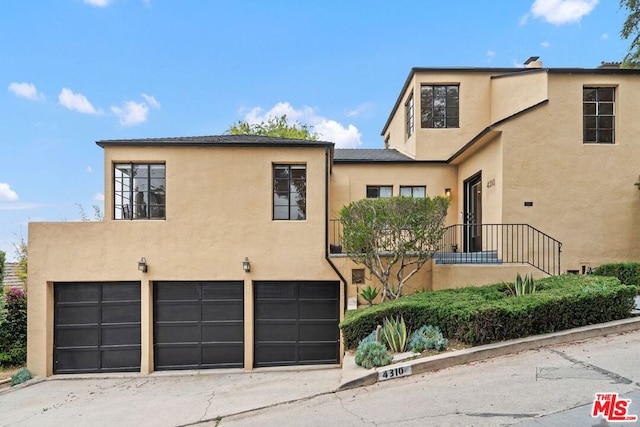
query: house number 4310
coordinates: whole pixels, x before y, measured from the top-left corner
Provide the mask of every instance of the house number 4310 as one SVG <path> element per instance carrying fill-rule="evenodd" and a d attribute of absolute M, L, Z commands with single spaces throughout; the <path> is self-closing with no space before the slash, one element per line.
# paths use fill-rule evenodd
<path fill-rule="evenodd" d="M 397 367 L 384 370 L 379 372 L 379 381 L 381 381 L 399 377 L 411 375 L 411 366 L 405 366 L 403 367 Z"/>

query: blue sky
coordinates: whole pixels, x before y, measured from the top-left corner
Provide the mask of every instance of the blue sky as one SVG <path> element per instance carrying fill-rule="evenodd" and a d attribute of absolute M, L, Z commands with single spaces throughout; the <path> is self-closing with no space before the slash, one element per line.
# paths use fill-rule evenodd
<path fill-rule="evenodd" d="M 28 221 L 71 221 L 80 219 L 79 203 L 91 218 L 94 204 L 103 205 L 103 150 L 95 144 L 95 140 L 221 134 L 237 120 L 261 121 L 271 114 L 287 113 L 289 117 L 314 126 L 315 131 L 339 147 L 382 148 L 381 130 L 411 67 L 448 66 L 518 67 L 530 56 L 540 56 L 546 67 L 597 67 L 601 61 L 620 61 L 629 45 L 618 36 L 626 15 L 615 0 L 483 0 L 446 2 L 431 0 L 252 1 L 138 0 L 0 0 L 0 248 L 13 258 L 13 243 L 27 236 Z"/>

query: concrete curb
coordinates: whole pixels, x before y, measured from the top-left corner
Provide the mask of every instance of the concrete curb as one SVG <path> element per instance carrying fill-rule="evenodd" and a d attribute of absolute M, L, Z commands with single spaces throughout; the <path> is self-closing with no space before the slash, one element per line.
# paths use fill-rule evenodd
<path fill-rule="evenodd" d="M 640 316 L 601 324 L 591 325 L 568 330 L 496 343 L 489 344 L 451 352 L 428 357 L 399 362 L 384 367 L 366 370 L 360 367 L 349 369 L 353 375 L 343 376 L 342 383 L 338 386 L 337 391 L 377 384 L 379 372 L 390 368 L 411 366 L 411 375 L 415 374 L 443 369 L 454 366 L 505 355 L 552 345 L 563 344 L 606 335 L 635 331 L 640 329 Z M 346 359 L 353 356 L 345 356 L 343 364 L 347 367 L 356 363 Z"/>

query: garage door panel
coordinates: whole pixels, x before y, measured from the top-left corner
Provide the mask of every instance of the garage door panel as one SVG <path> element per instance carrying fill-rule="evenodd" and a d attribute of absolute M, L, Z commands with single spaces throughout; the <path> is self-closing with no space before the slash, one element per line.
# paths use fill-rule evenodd
<path fill-rule="evenodd" d="M 302 300 L 299 305 L 300 309 L 300 319 L 321 319 L 336 320 L 336 314 L 337 300 L 306 301 Z"/>
<path fill-rule="evenodd" d="M 103 325 L 101 337 L 102 346 L 125 345 L 141 345 L 140 327 L 137 325 L 129 325 L 107 326 Z"/>
<path fill-rule="evenodd" d="M 254 282 L 255 308 L 255 340 L 254 363 L 256 367 L 307 364 L 334 364 L 339 362 L 339 291 L 340 287 L 338 282 L 270 282 Z"/>
<path fill-rule="evenodd" d="M 242 322 L 221 322 L 223 323 L 207 324 L 203 324 L 201 329 L 202 335 L 202 342 L 207 343 L 219 341 L 230 342 L 237 341 L 239 337 L 244 337 L 244 326 Z"/>
<path fill-rule="evenodd" d="M 202 318 L 209 320 L 221 320 L 221 321 L 233 319 L 239 319 L 243 317 L 244 309 L 243 301 L 203 301 L 202 306 Z"/>
<path fill-rule="evenodd" d="M 154 310 L 154 314 L 157 319 L 163 321 L 182 321 L 186 322 L 191 321 L 198 321 L 200 317 L 200 304 L 196 301 L 192 302 L 157 302 Z"/>
<path fill-rule="evenodd" d="M 299 340 L 304 341 L 337 341 L 339 338 L 339 332 L 338 327 L 330 323 L 303 323 L 301 322 L 299 326 Z"/>
<path fill-rule="evenodd" d="M 171 369 L 186 369 L 242 367 L 244 362 L 244 282 L 200 282 L 154 282 L 154 354 L 156 370 Z"/>
<path fill-rule="evenodd" d="M 71 327 L 59 327 L 57 330 L 57 344 L 59 347 L 82 346 L 98 346 L 99 342 L 99 331 L 94 327 L 89 328 L 85 327 L 69 326 Z"/>
<path fill-rule="evenodd" d="M 135 322 L 140 323 L 141 315 L 140 300 L 136 302 L 127 302 L 123 303 L 109 302 L 102 303 L 102 323 L 116 323 Z"/>
<path fill-rule="evenodd" d="M 79 373 L 123 371 L 140 371 L 140 347 L 141 339 L 140 316 L 141 311 L 140 298 L 141 282 L 97 282 L 93 283 L 54 283 L 54 373 Z"/>
<path fill-rule="evenodd" d="M 262 319 L 279 319 L 296 318 L 298 314 L 298 305 L 297 301 L 282 302 L 276 301 L 260 301 L 260 303 L 255 306 L 256 317 Z"/>

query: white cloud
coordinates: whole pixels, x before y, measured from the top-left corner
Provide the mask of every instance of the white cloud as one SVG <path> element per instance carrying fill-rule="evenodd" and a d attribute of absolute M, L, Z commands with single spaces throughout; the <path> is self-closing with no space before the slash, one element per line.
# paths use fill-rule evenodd
<path fill-rule="evenodd" d="M 44 208 L 50 206 L 46 204 L 32 203 L 23 202 L 25 203 L 16 202 L 10 203 L 6 203 L 0 202 L 0 211 L 27 210 Z"/>
<path fill-rule="evenodd" d="M 546 41 L 544 41 L 540 43 L 541 46 L 546 48 L 550 46 L 550 42 Z"/>
<path fill-rule="evenodd" d="M 520 18 L 519 25 L 522 26 L 526 25 L 531 15 L 528 13 L 527 13 Z"/>
<path fill-rule="evenodd" d="M 13 82 L 8 86 L 8 90 L 17 96 L 20 97 L 32 100 L 36 100 L 45 99 L 44 94 L 38 92 L 36 86 L 31 83 L 17 83 Z"/>
<path fill-rule="evenodd" d="M 67 88 L 63 88 L 60 93 L 58 98 L 60 104 L 70 110 L 73 110 L 84 114 L 88 114 L 97 115 L 102 113 L 102 111 L 95 108 L 93 106 L 88 100 L 85 96 L 80 93 L 75 93 L 71 90 Z"/>
<path fill-rule="evenodd" d="M 10 185 L 6 183 L 0 182 L 0 201 L 8 202 L 6 201 L 12 202 L 18 200 L 19 198 L 18 194 L 10 188 Z"/>
<path fill-rule="evenodd" d="M 299 122 L 313 127 L 313 131 L 319 135 L 319 139 L 335 143 L 337 148 L 356 148 L 362 145 L 361 137 L 361 133 L 354 125 L 350 124 L 345 127 L 337 121 L 326 118 L 316 113 L 315 108 L 304 106 L 300 109 L 295 109 L 292 105 L 287 102 L 279 102 L 266 112 L 260 107 L 252 108 L 249 112 L 245 114 L 244 120 L 251 124 L 256 124 L 267 120 L 274 117 L 279 117 L 286 114 L 289 123 Z"/>
<path fill-rule="evenodd" d="M 91 166 L 87 166 L 85 169 L 85 172 L 90 173 L 94 172 L 93 171 L 93 168 L 92 170 Z"/>
<path fill-rule="evenodd" d="M 487 55 L 490 59 L 491 58 L 496 56 L 496 52 L 491 50 L 487 51 Z"/>
<path fill-rule="evenodd" d="M 356 117 L 367 116 L 374 109 L 375 105 L 372 103 L 363 103 L 346 112 L 346 117 L 350 118 L 352 117 Z"/>
<path fill-rule="evenodd" d="M 111 2 L 111 0 L 84 0 L 84 3 L 95 7 L 104 7 L 108 6 Z"/>
<path fill-rule="evenodd" d="M 102 193 L 97 193 L 93 196 L 93 200 L 96 201 L 104 201 L 104 194 Z"/>
<path fill-rule="evenodd" d="M 602 37 L 600 38 L 605 40 L 609 38 L 609 35 L 606 33 L 604 33 L 600 36 Z"/>
<path fill-rule="evenodd" d="M 145 94 L 141 94 L 144 101 L 140 102 L 132 101 L 127 101 L 122 107 L 112 106 L 111 110 L 115 115 L 119 117 L 119 123 L 123 126 L 134 126 L 145 122 L 148 118 L 150 107 L 156 109 L 160 109 L 160 103 L 152 96 Z"/>
<path fill-rule="evenodd" d="M 573 23 L 580 21 L 582 17 L 590 13 L 598 3 L 599 0 L 535 0 L 531 8 L 531 14 L 535 17 L 542 18 L 547 22 L 558 25 Z"/>

